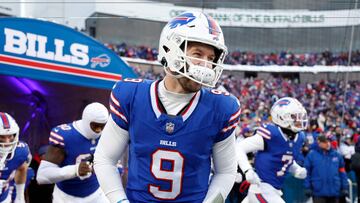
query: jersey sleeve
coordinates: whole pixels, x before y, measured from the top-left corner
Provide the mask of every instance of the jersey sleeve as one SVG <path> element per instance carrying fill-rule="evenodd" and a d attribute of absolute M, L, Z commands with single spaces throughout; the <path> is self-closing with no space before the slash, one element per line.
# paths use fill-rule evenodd
<path fill-rule="evenodd" d="M 268 128 L 267 125 L 262 124 L 261 126 L 256 129 L 255 134 L 257 134 L 261 136 L 261 138 L 262 136 L 265 142 L 266 142 L 270 140 L 271 140 L 271 132 Z"/>
<path fill-rule="evenodd" d="M 131 103 L 133 99 L 133 95 L 135 91 L 137 83 L 141 82 L 142 81 L 134 80 L 127 80 L 125 79 L 124 81 L 120 81 L 115 84 L 110 95 L 109 103 L 110 109 L 110 113 L 112 117 L 112 118 L 118 126 L 127 131 L 129 127 Z"/>
<path fill-rule="evenodd" d="M 53 128 L 50 133 L 49 140 L 49 144 L 56 147 L 65 148 L 64 133 L 62 129 L 62 126 L 58 126 L 54 128 Z"/>
<path fill-rule="evenodd" d="M 21 164 L 25 163 L 30 164 L 31 160 L 32 160 L 32 156 L 30 152 L 30 150 L 28 146 L 25 142 L 19 142 L 17 146 L 20 151 L 21 154 L 20 161 Z"/>
<path fill-rule="evenodd" d="M 221 96 L 226 98 L 227 100 L 226 102 L 222 102 L 226 105 L 221 109 L 225 109 L 225 118 L 220 132 L 215 141 L 218 142 L 224 140 L 230 136 L 234 131 L 239 121 L 241 112 L 240 103 L 237 98 L 231 95 L 229 96 Z"/>

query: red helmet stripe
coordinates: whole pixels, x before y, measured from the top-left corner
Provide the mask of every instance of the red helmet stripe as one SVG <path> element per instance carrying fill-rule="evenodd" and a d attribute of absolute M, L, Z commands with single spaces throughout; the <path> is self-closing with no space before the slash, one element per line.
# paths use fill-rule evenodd
<path fill-rule="evenodd" d="M 4 128 L 7 129 L 9 129 L 10 128 L 10 124 L 9 120 L 6 115 L 5 113 L 1 112 L 0 111 L 0 116 L 2 120 Z"/>
<path fill-rule="evenodd" d="M 212 17 L 207 15 L 206 17 L 207 17 L 209 28 L 209 34 L 216 35 L 214 36 L 218 36 L 220 35 L 220 31 L 218 26 L 217 26 L 216 22 Z"/>

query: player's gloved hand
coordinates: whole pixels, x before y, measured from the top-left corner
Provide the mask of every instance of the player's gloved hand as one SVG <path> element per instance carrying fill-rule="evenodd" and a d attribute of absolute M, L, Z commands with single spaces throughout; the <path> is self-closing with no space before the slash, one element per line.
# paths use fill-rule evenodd
<path fill-rule="evenodd" d="M 25 203 L 25 200 L 24 195 L 17 195 L 14 201 L 14 203 Z"/>
<path fill-rule="evenodd" d="M 82 180 L 89 178 L 91 175 L 93 170 L 92 169 L 92 164 L 90 162 L 86 161 L 87 162 L 81 162 L 78 164 L 77 165 L 77 174 L 76 172 L 77 177 L 78 177 Z"/>
<path fill-rule="evenodd" d="M 297 169 L 294 174 L 294 177 L 300 179 L 305 179 L 307 175 L 307 171 L 306 168 L 302 167 L 301 167 Z"/>
<path fill-rule="evenodd" d="M 246 171 L 245 174 L 246 180 L 251 184 L 260 184 L 260 179 L 256 173 L 253 169 L 250 169 Z"/>
<path fill-rule="evenodd" d="M 344 189 L 342 190 L 341 191 L 341 196 L 348 196 L 349 195 L 349 191 L 345 189 Z"/>
<path fill-rule="evenodd" d="M 305 195 L 308 197 L 311 197 L 313 193 L 311 189 L 306 189 L 305 191 Z"/>
<path fill-rule="evenodd" d="M 237 173 L 235 178 L 235 182 L 237 183 L 241 183 L 243 181 L 243 177 L 241 173 Z"/>
<path fill-rule="evenodd" d="M 15 198 L 14 203 L 26 203 L 25 200 L 26 199 L 16 199 Z"/>

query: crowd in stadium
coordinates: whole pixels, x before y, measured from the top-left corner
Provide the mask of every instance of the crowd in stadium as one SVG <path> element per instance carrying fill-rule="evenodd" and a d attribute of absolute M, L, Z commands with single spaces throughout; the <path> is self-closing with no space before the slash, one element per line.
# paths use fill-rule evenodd
<path fill-rule="evenodd" d="M 332 52 L 327 50 L 320 53 L 295 53 L 288 51 L 283 51 L 279 53 L 258 53 L 247 51 L 242 51 L 238 50 L 230 52 L 228 56 L 225 61 L 226 64 L 230 64 L 234 65 L 238 64 L 245 65 L 255 65 L 259 66 L 268 65 L 276 65 L 299 66 L 305 66 L 324 65 L 328 66 L 341 65 L 347 65 L 348 61 L 348 52 Z M 131 46 L 123 43 L 121 44 L 107 44 L 108 47 L 116 52 L 120 56 L 132 58 L 138 58 L 147 60 L 152 61 L 156 60 L 158 53 L 157 48 L 153 48 L 146 46 Z M 360 65 L 360 50 L 352 51 L 352 60 L 351 65 Z"/>

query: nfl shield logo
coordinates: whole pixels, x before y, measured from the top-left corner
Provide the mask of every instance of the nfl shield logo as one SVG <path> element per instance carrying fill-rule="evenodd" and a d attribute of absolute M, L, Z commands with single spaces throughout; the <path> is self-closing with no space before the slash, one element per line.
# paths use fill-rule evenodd
<path fill-rule="evenodd" d="M 174 131 L 175 124 L 171 122 L 167 122 L 169 123 L 166 123 L 166 131 L 168 134 L 172 134 Z"/>

